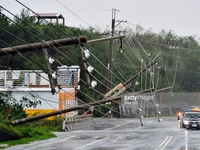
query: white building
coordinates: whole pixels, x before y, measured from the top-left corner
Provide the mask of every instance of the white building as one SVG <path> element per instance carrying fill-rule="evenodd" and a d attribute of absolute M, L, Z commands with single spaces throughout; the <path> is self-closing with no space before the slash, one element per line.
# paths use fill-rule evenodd
<path fill-rule="evenodd" d="M 78 83 L 80 79 L 80 70 L 79 66 L 69 66 L 71 67 L 64 66 L 60 66 L 59 68 L 58 66 L 56 73 L 56 77 L 54 80 L 54 84 L 56 92 L 52 95 L 51 90 L 49 79 L 47 74 L 40 70 L 0 70 L 0 92 L 6 92 L 10 91 L 13 97 L 17 99 L 18 100 L 25 96 L 29 98 L 31 98 L 33 94 L 37 99 L 37 100 L 41 100 L 42 104 L 38 106 L 37 105 L 37 109 L 42 109 L 59 110 L 68 108 L 73 107 L 78 105 L 78 103 L 75 99 L 75 88 L 79 89 L 79 87 Z M 74 111 L 75 112 L 70 112 L 66 114 L 68 115 L 75 115 L 78 113 Z"/>

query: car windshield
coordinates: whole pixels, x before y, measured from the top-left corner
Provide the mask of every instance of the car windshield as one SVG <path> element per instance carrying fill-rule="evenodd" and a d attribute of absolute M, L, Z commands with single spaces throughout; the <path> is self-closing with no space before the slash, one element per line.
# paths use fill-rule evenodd
<path fill-rule="evenodd" d="M 184 117 L 187 118 L 200 118 L 200 113 L 186 113 Z"/>

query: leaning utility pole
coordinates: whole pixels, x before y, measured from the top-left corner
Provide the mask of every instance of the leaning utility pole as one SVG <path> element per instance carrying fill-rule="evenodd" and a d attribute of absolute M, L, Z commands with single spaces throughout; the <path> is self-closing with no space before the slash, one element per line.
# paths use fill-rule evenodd
<path fill-rule="evenodd" d="M 9 54 L 13 54 L 18 53 L 18 51 L 23 53 L 24 52 L 38 50 L 42 50 L 43 48 L 56 47 L 62 47 L 71 45 L 75 45 L 79 43 L 79 42 L 83 43 L 87 42 L 87 37 L 85 36 L 79 36 L 79 39 L 77 39 L 77 37 L 66 38 L 62 39 L 47 41 L 40 41 L 42 42 L 28 44 L 16 46 L 3 48 L 0 49 L 0 56 L 6 55 Z"/>
<path fill-rule="evenodd" d="M 88 109 L 92 106 L 96 106 L 107 103 L 108 102 L 114 102 L 122 98 L 120 97 L 122 96 L 118 96 L 114 98 L 104 98 L 101 100 L 84 104 L 77 106 L 69 108 L 56 111 L 44 114 L 38 115 L 39 116 L 34 116 L 27 118 L 20 119 L 12 121 L 12 125 L 17 125 L 29 122 L 35 121 L 41 119 L 43 119 L 49 117 L 54 116 L 65 113 L 77 110 L 84 109 Z M 149 89 L 151 90 L 146 90 L 135 93 L 138 94 L 148 93 L 155 90 L 153 89 Z"/>
<path fill-rule="evenodd" d="M 87 109 L 92 106 L 96 106 L 110 102 L 114 102 L 120 100 L 121 98 L 121 96 L 119 95 L 113 95 L 117 93 L 114 91 L 110 91 L 110 94 L 102 99 L 102 100 L 97 101 L 81 105 L 74 107 L 69 108 L 57 111 L 49 113 L 36 116 L 31 117 L 29 118 L 25 118 L 12 121 L 12 124 L 15 125 L 16 125 L 33 121 L 45 118 L 52 116 L 54 116 L 65 113 L 76 110 L 85 109 Z M 148 66 L 133 76 L 128 80 L 120 86 L 125 87 L 126 86 L 135 79 L 139 76 L 144 72 L 148 69 L 146 68 L 148 68 L 156 63 L 155 60 L 156 59 L 158 55 L 150 62 L 150 64 Z M 148 89 L 150 90 L 146 90 L 137 92 L 137 94 L 139 94 L 148 93 L 155 90 L 156 89 Z M 122 90 L 124 89 L 123 87 Z"/>

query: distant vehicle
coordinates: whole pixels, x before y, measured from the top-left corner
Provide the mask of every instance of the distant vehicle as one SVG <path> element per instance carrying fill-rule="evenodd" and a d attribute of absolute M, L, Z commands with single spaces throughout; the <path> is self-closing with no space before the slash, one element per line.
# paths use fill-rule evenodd
<path fill-rule="evenodd" d="M 180 108 L 182 109 L 178 112 L 177 116 L 177 120 L 180 120 L 184 113 L 186 112 L 190 112 L 192 110 L 189 108 Z"/>
<path fill-rule="evenodd" d="M 200 109 L 200 106 L 191 106 L 191 109 Z"/>
<path fill-rule="evenodd" d="M 191 111 L 196 112 L 200 112 L 200 106 L 191 106 Z"/>
<path fill-rule="evenodd" d="M 186 129 L 194 128 L 199 129 L 200 127 L 200 112 L 185 112 L 181 118 L 180 121 L 180 128 L 188 128 Z"/>

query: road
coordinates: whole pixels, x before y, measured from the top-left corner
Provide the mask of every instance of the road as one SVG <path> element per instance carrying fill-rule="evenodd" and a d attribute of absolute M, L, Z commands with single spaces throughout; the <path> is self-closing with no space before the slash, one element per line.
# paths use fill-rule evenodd
<path fill-rule="evenodd" d="M 86 128 L 77 130 L 73 130 L 66 132 L 56 132 L 57 138 L 54 138 L 42 141 L 38 141 L 27 144 L 20 145 L 8 148 L 6 150 L 55 150 L 190 150 L 194 149 L 196 150 L 200 150 L 200 146 L 199 137 L 200 130 L 192 129 L 180 129 L 179 124 L 176 117 L 164 117 L 162 122 L 158 122 L 158 118 L 144 118 L 143 120 L 144 126 L 141 126 L 139 119 L 135 118 L 123 119 L 108 118 L 94 119 L 94 125 Z"/>

